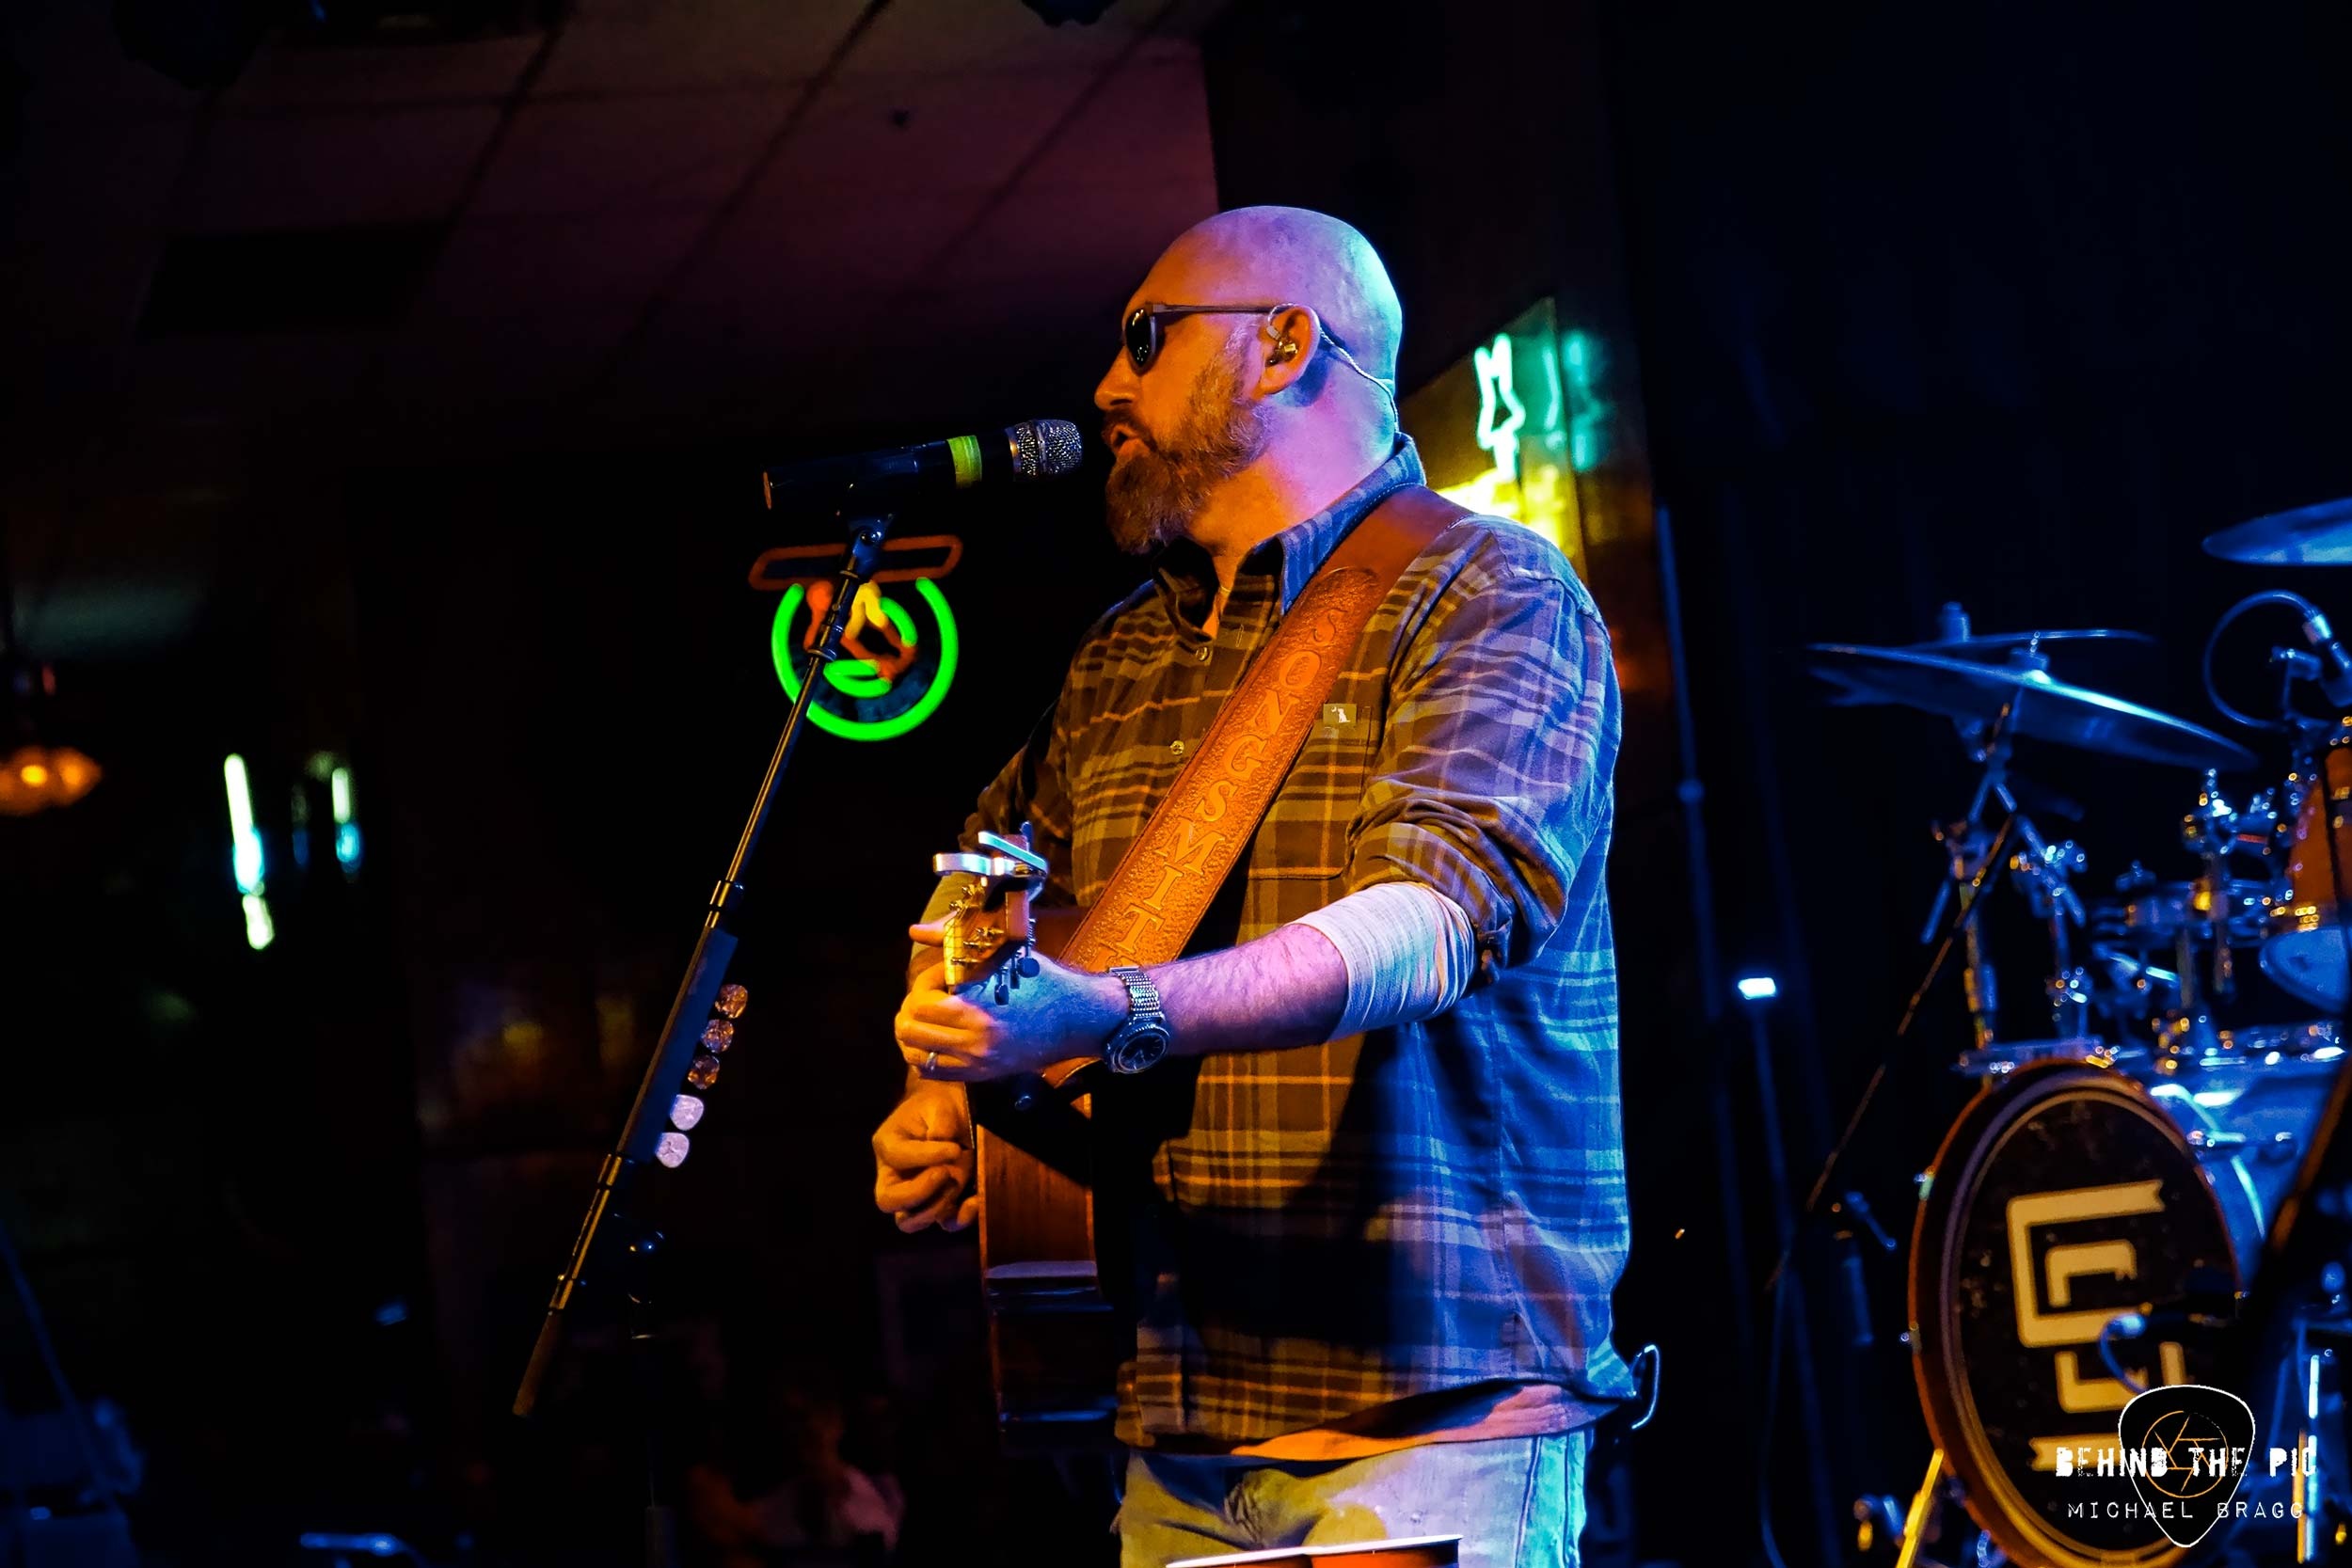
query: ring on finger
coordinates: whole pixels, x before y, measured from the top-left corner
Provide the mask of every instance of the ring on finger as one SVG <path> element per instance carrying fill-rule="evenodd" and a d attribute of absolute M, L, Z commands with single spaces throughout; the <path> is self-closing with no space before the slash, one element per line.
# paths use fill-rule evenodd
<path fill-rule="evenodd" d="M 927 1055 L 922 1068 L 923 1076 L 930 1076 L 935 1069 L 938 1058 L 938 1051 L 932 1050 Z"/>

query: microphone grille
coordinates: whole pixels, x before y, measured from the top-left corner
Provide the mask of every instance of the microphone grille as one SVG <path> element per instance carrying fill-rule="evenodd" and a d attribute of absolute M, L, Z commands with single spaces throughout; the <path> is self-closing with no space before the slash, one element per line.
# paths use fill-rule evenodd
<path fill-rule="evenodd" d="M 1063 420 L 1023 420 L 1009 429 L 1014 475 L 1025 480 L 1059 477 L 1077 469 L 1083 458 L 1083 439 L 1076 424 Z"/>

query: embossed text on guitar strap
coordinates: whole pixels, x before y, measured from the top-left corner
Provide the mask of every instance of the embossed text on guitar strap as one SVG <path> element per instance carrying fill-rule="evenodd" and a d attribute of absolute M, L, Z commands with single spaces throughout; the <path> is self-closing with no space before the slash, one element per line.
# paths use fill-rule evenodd
<path fill-rule="evenodd" d="M 1393 492 L 1355 526 L 1311 579 L 1212 723 L 1207 735 L 1122 859 L 1059 957 L 1079 969 L 1099 972 L 1118 963 L 1151 964 L 1173 960 L 1184 947 L 1262 821 L 1375 611 L 1414 558 L 1468 512 L 1422 486 L 1409 485 Z"/>

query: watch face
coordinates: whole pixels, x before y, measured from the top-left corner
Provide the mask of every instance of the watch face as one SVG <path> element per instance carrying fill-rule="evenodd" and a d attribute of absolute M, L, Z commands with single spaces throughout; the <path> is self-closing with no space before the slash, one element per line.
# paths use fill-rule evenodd
<path fill-rule="evenodd" d="M 1165 1029 L 1147 1024 L 1133 1027 L 1113 1038 L 1106 1053 L 1107 1065 L 1116 1072 L 1129 1074 L 1140 1072 L 1156 1064 L 1168 1051 L 1171 1037 Z"/>

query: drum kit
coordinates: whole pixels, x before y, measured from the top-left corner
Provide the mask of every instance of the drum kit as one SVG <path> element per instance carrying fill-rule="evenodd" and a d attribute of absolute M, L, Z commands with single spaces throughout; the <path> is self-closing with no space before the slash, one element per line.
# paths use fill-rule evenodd
<path fill-rule="evenodd" d="M 1922 1175 L 1909 1259 L 1909 1347 L 1935 1458 L 1910 1509 L 1877 1531 L 1897 1562 L 2162 1567 L 2185 1561 L 2352 1561 L 2352 1473 L 2335 1357 L 2352 1354 L 2344 1249 L 2352 1243 L 2352 1136 L 2333 1136 L 2348 1093 L 2339 1081 L 2352 978 L 2352 667 L 2319 610 L 2294 593 L 2256 594 L 2226 611 L 2204 648 L 2207 694 L 2230 721 L 2265 736 L 2274 760 L 2207 728 L 2064 678 L 2072 667 L 2153 641 L 2124 630 L 2054 630 L 1984 637 L 1947 605 L 1936 641 L 1899 647 L 1816 645 L 1809 666 L 1847 704 L 1891 704 L 1951 720 L 1977 776 L 1965 813 L 1935 830 L 1946 865 L 1925 940 L 1936 952 L 1897 1046 L 1939 972 L 1955 957 L 1970 1035 L 1954 1066 L 1978 1089 Z M 2143 1388 L 2185 1382 L 2230 1387 L 2254 1409 L 2259 1435 L 2231 1517 L 2194 1547 L 2176 1546 L 2147 1516 L 2127 1476 L 2084 1474 L 2072 1456 L 2115 1448 L 2118 1413 Z M 2020 742 L 2173 769 L 2185 775 L 2177 841 L 2091 883 L 2085 851 L 2042 831 L 2020 801 L 2051 813 L 2013 765 Z M 2219 559 L 2265 566 L 2352 565 L 2352 499 L 2255 520 L 2204 541 Z M 2263 669 L 2277 699 L 2259 718 L 2228 704 L 2214 678 L 2223 631 L 2265 606 L 2291 610 L 2300 625 Z M 2021 939 L 2040 957 L 2042 997 L 2004 1011 L 1996 969 L 2014 966 Z M 2007 1037 L 2001 1021 L 2034 1016 L 2028 1038 Z"/>

